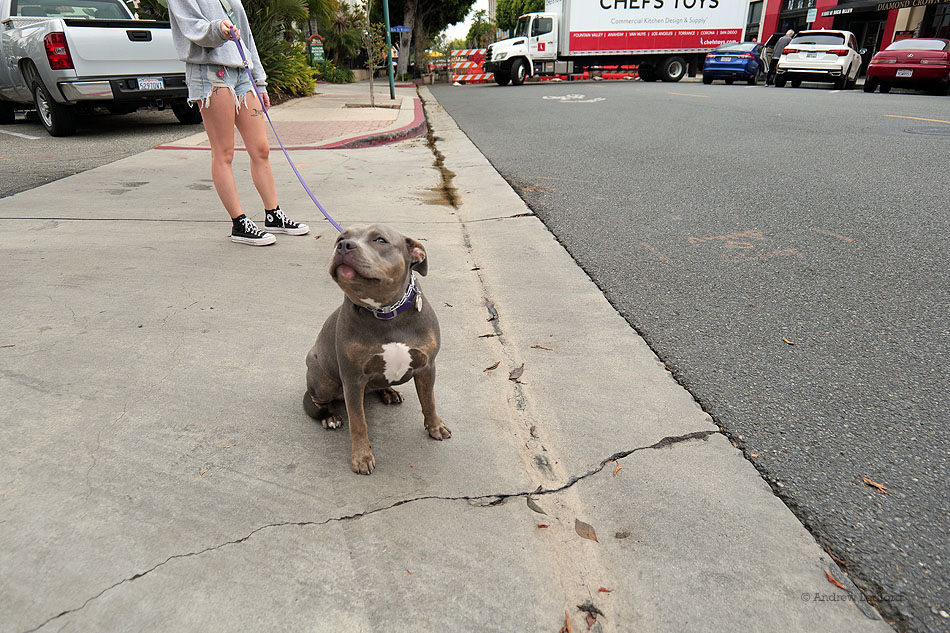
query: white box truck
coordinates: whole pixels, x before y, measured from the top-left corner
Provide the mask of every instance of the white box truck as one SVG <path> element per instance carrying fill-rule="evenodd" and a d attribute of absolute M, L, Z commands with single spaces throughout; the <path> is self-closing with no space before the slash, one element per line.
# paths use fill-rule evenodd
<path fill-rule="evenodd" d="M 544 12 L 527 14 L 520 17 L 513 37 L 493 43 L 486 52 L 485 72 L 491 72 L 499 85 L 521 85 L 528 76 L 575 75 L 589 69 L 637 65 L 640 78 L 645 81 L 678 81 L 687 74 L 694 76 L 701 67 L 706 53 L 724 43 L 741 41 L 748 14 L 749 0 L 547 0 Z"/>

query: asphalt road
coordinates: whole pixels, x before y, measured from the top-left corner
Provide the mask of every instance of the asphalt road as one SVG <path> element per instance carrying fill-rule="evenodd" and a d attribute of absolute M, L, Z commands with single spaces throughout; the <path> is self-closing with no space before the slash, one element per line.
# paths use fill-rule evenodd
<path fill-rule="evenodd" d="M 435 86 L 432 93 L 499 171 L 512 184 L 627 319 L 744 453 L 821 543 L 847 564 L 846 571 L 898 630 L 945 632 L 950 626 L 950 579 L 947 561 L 950 504 L 948 500 L 950 289 L 947 261 L 950 189 L 946 159 L 950 152 L 950 98 L 913 94 L 870 94 L 819 87 L 790 88 L 627 82 L 577 82 L 501 88 L 493 85 Z"/>
<path fill-rule="evenodd" d="M 144 110 L 118 116 L 98 114 L 83 118 L 76 136 L 52 138 L 37 120 L 25 120 L 22 113 L 14 124 L 0 126 L 0 198 L 21 191 L 142 152 L 170 139 L 195 133 L 200 126 L 186 126 L 179 123 L 170 109 L 162 111 Z"/>

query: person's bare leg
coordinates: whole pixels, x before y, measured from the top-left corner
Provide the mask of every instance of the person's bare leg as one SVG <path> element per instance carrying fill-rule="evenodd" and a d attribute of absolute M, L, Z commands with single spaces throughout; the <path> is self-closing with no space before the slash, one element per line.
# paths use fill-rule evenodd
<path fill-rule="evenodd" d="M 246 99 L 246 106 L 242 105 L 235 119 L 235 123 L 241 135 L 250 158 L 250 167 L 253 182 L 260 196 L 265 210 L 271 210 L 276 208 L 278 204 L 275 183 L 271 165 L 269 159 L 269 143 L 266 133 L 266 126 L 265 114 L 255 94 L 248 93 Z"/>
<path fill-rule="evenodd" d="M 212 179 L 218 195 L 231 218 L 237 218 L 243 213 L 234 178 L 232 164 L 234 152 L 234 130 L 236 117 L 234 96 L 231 90 L 225 87 L 215 87 L 207 105 L 202 105 L 201 114 L 211 146 L 212 156 Z"/>

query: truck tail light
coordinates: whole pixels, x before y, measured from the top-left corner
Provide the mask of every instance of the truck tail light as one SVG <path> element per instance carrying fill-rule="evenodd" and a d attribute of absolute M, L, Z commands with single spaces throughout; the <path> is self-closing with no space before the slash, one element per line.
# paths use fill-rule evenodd
<path fill-rule="evenodd" d="M 828 51 L 829 54 L 833 54 L 839 56 L 848 56 L 850 53 L 850 49 L 844 48 L 846 49 L 833 49 Z"/>
<path fill-rule="evenodd" d="M 56 70 L 73 69 L 74 67 L 64 32 L 53 32 L 45 35 L 44 42 L 47 56 L 51 70 Z"/>

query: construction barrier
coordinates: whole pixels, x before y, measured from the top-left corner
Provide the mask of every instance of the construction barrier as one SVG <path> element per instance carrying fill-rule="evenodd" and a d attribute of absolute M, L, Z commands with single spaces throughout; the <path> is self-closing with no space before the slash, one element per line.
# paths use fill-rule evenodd
<path fill-rule="evenodd" d="M 457 49 L 450 52 L 451 59 L 448 65 L 452 72 L 452 83 L 481 83 L 492 81 L 494 77 L 492 73 L 483 73 L 482 66 L 487 49 Z"/>

